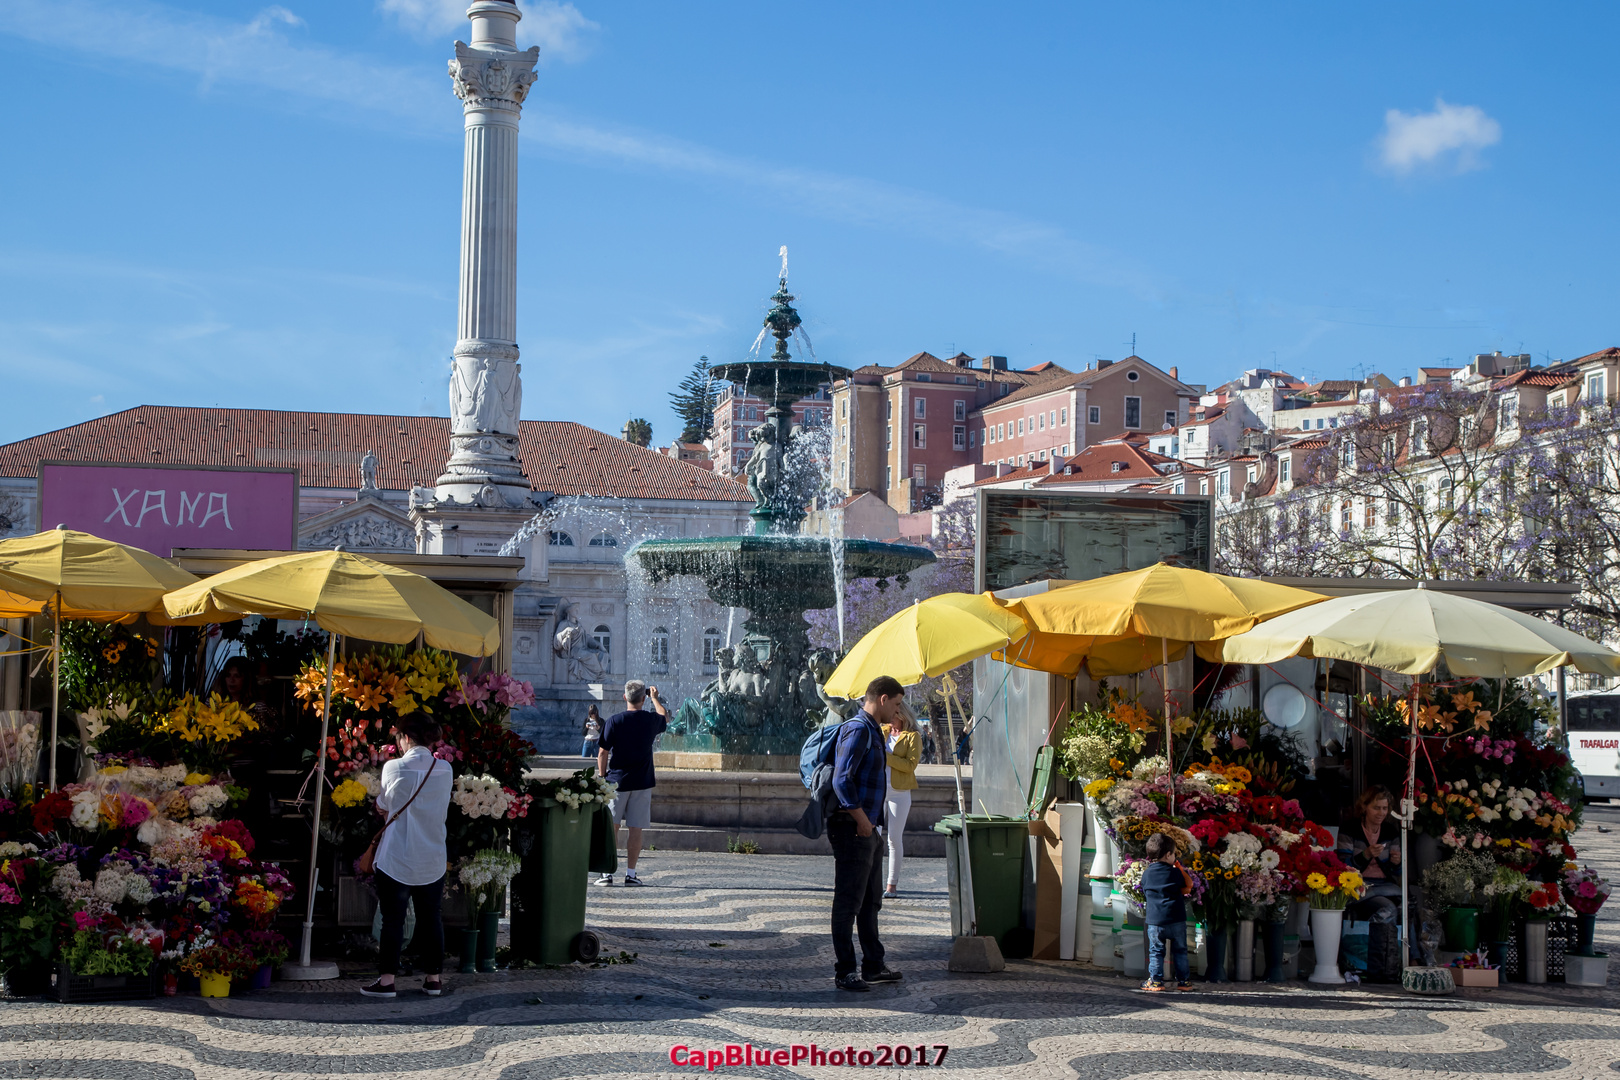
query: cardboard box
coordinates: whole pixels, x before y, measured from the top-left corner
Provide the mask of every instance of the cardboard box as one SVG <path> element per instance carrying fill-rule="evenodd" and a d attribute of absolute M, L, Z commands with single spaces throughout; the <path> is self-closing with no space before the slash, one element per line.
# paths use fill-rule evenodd
<path fill-rule="evenodd" d="M 1470 968 L 1457 967 L 1451 969 L 1455 984 L 1460 987 L 1495 988 L 1499 986 L 1500 969 Z"/>

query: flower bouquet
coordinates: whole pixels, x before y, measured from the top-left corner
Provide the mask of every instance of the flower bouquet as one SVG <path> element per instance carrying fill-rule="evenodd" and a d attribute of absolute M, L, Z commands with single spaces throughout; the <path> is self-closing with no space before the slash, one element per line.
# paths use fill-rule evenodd
<path fill-rule="evenodd" d="M 521 858 L 514 853 L 497 849 L 483 849 L 463 862 L 457 872 L 458 880 L 475 916 L 481 916 L 496 911 L 501 895 L 521 869 Z"/>
<path fill-rule="evenodd" d="M 591 809 L 611 802 L 616 795 L 617 787 L 596 773 L 595 767 L 591 765 L 569 776 L 541 782 L 532 782 L 527 789 L 530 796 L 541 801 L 550 800 L 569 809 Z"/>
<path fill-rule="evenodd" d="M 1453 978 L 1457 986 L 1491 988 L 1499 985 L 1500 973 L 1498 966 L 1491 963 L 1487 951 L 1483 949 L 1463 954 L 1453 961 L 1451 965 Z"/>
<path fill-rule="evenodd" d="M 1573 910 L 1582 915 L 1595 915 L 1611 893 L 1612 885 L 1589 867 L 1576 868 L 1572 866 L 1565 871 L 1563 882 L 1565 899 Z"/>

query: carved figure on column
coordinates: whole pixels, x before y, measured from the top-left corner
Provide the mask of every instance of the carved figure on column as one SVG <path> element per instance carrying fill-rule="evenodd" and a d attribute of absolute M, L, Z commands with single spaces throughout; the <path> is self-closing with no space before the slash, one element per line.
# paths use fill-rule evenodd
<path fill-rule="evenodd" d="M 777 430 L 774 424 L 766 422 L 749 433 L 749 437 L 755 446 L 745 466 L 746 487 L 754 498 L 756 506 L 761 508 L 773 505 L 776 499 L 781 480 L 781 451 L 776 442 Z"/>

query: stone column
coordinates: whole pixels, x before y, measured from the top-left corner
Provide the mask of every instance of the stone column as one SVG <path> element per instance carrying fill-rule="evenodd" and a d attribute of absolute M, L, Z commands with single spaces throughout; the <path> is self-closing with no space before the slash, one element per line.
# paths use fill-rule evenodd
<path fill-rule="evenodd" d="M 474 0 L 467 12 L 472 22 L 472 44 L 455 41 L 455 58 L 448 63 L 455 93 L 464 103 L 465 139 L 458 333 L 450 375 L 451 456 L 434 492 L 438 501 L 468 503 L 484 507 L 526 506 L 531 488 L 519 460 L 518 423 L 521 410 L 521 382 L 515 313 L 518 138 L 521 105 L 533 80 L 540 49 L 516 50 L 515 27 L 522 14 L 511 0 Z"/>

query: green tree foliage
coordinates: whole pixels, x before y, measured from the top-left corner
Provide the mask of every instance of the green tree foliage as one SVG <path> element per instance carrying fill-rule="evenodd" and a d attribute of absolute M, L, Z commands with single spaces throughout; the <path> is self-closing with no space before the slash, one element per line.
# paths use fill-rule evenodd
<path fill-rule="evenodd" d="M 652 439 L 652 428 L 650 422 L 643 418 L 635 418 L 627 421 L 623 429 L 623 436 L 625 440 L 639 446 L 646 447 L 650 446 Z"/>
<path fill-rule="evenodd" d="M 679 385 L 677 390 L 669 395 L 672 406 L 684 425 L 679 439 L 684 442 L 699 443 L 710 437 L 713 432 L 713 418 L 718 396 L 716 380 L 710 373 L 709 362 L 706 356 L 702 356 L 694 364 L 692 369 Z"/>

